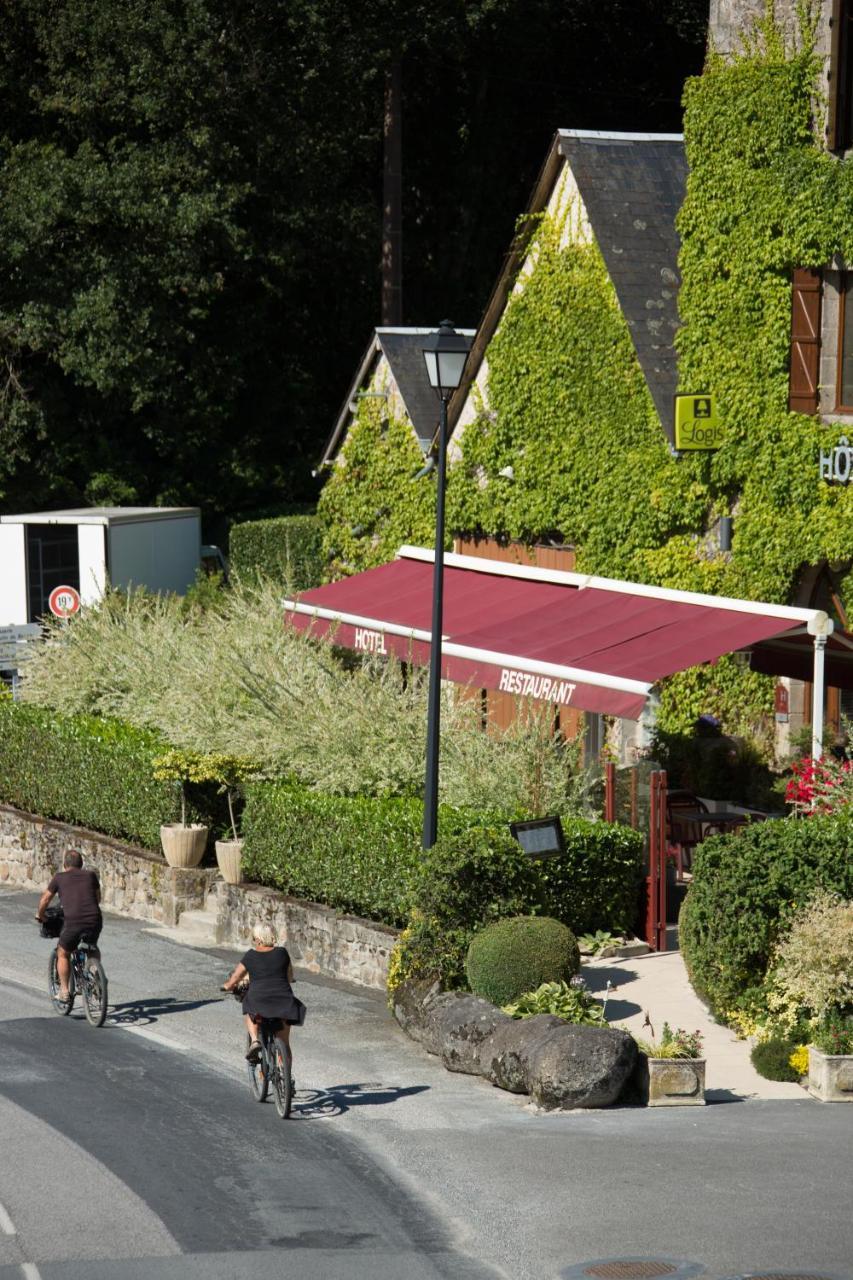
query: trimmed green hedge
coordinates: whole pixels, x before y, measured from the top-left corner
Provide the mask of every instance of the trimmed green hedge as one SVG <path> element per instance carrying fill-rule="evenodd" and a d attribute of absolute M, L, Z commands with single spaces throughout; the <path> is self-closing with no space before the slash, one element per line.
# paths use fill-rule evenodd
<path fill-rule="evenodd" d="M 411 887 L 419 856 L 422 807 L 417 801 L 401 799 L 345 798 L 310 791 L 292 783 L 256 783 L 247 787 L 242 827 L 245 840 L 243 865 L 246 878 L 296 896 L 393 925 L 402 924 L 411 900 Z"/>
<path fill-rule="evenodd" d="M 325 563 L 322 548 L 322 529 L 318 518 L 313 513 L 253 521 L 233 526 L 229 536 L 229 551 L 231 572 L 236 576 L 250 580 L 263 576 L 278 580 L 295 590 L 303 590 L 319 585 L 322 580 Z"/>
<path fill-rule="evenodd" d="M 735 834 L 710 838 L 694 852 L 693 878 L 679 921 L 680 944 L 692 984 L 718 1017 L 728 1020 L 735 1011 L 751 1014 L 763 1011 L 762 985 L 774 944 L 796 909 L 804 904 L 819 886 L 853 899 L 853 814 L 774 820 L 752 824 Z"/>
<path fill-rule="evenodd" d="M 553 916 L 580 934 L 600 928 L 623 929 L 633 924 L 642 869 L 642 835 L 620 825 L 571 819 L 565 821 L 566 853 L 558 859 L 531 862 L 524 856 L 504 817 L 442 807 L 439 818 L 439 840 L 427 853 L 421 849 L 422 805 L 414 799 L 327 796 L 290 783 L 251 784 L 242 823 L 245 837 L 244 866 L 247 878 L 291 894 L 395 926 L 407 925 L 405 973 L 440 977 L 447 985 L 464 981 L 464 958 L 475 931 L 489 920 L 531 912 Z"/>
<path fill-rule="evenodd" d="M 152 849 L 159 848 L 159 824 L 180 819 L 179 797 L 173 784 L 153 780 L 152 759 L 165 748 L 158 736 L 115 721 L 79 716 L 65 717 L 45 709 L 0 698 L 0 801 L 32 813 L 80 825 Z"/>
<path fill-rule="evenodd" d="M 559 921 L 546 917 L 522 916 L 498 921 L 488 925 L 475 935 L 469 947 L 466 960 L 466 974 L 472 991 L 499 1006 L 504 1006 L 550 982 L 568 982 L 580 969 L 580 958 L 577 940 L 571 930 Z"/>

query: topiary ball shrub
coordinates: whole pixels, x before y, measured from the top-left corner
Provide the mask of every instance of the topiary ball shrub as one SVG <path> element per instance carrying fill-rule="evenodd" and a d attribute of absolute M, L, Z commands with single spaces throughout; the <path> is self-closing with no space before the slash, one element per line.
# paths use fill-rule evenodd
<path fill-rule="evenodd" d="M 567 981 L 578 972 L 581 963 L 578 944 L 573 932 L 558 921 L 547 917 L 513 917 L 488 925 L 475 935 L 469 946 L 466 961 L 466 974 L 472 991 L 499 1006 L 515 1002 L 524 992 L 534 991 L 544 983 Z"/>
<path fill-rule="evenodd" d="M 757 1072 L 765 1079 L 795 1083 L 799 1082 L 800 1074 L 789 1063 L 790 1056 L 798 1047 L 797 1043 L 786 1038 L 773 1038 L 757 1044 L 751 1050 L 751 1061 Z"/>

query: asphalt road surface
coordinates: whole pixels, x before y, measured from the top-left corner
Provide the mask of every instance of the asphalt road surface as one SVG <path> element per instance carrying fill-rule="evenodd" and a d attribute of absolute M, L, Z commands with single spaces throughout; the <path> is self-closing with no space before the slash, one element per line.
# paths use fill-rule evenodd
<path fill-rule="evenodd" d="M 5 890 L 0 899 L 0 1280 L 190 1280 L 238 1280 L 259 1274 L 317 1280 L 545 1279 L 573 1275 L 595 1259 L 660 1259 L 678 1267 L 674 1274 L 717 1278 L 789 1273 L 853 1280 L 853 1107 L 821 1105 L 810 1100 L 649 1110 L 631 1108 L 543 1116 L 481 1081 L 449 1073 L 405 1038 L 387 1014 L 381 994 L 301 975 L 298 990 L 309 1009 L 308 1023 L 294 1037 L 297 1097 L 290 1122 L 252 1100 L 244 1073 L 239 1009 L 217 989 L 235 959 L 233 953 L 188 949 L 147 933 L 140 923 L 108 916 L 102 944 L 110 982 L 110 1014 L 104 1029 L 91 1029 L 78 1011 L 60 1019 L 47 1002 L 44 980 L 50 945 L 30 922 L 37 895 Z"/>

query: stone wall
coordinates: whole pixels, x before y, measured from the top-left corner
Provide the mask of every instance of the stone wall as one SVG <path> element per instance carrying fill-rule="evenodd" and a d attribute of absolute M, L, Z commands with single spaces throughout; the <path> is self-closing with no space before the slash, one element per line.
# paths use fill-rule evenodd
<path fill-rule="evenodd" d="M 215 898 L 217 916 L 216 933 L 217 941 L 241 946 L 250 943 L 253 926 L 258 922 L 271 925 L 278 935 L 285 939 L 295 963 L 313 972 L 346 980 L 370 987 L 382 989 L 386 986 L 390 953 L 398 937 L 397 930 L 355 917 L 343 916 L 325 906 L 295 899 L 258 885 L 229 885 L 219 881 L 208 899 L 208 910 L 212 909 Z"/>
<path fill-rule="evenodd" d="M 217 871 L 208 868 L 178 869 L 168 867 L 160 855 L 72 825 L 23 813 L 9 806 L 0 805 L 0 884 L 12 884 L 32 890 L 42 890 L 55 871 L 61 870 L 65 851 L 74 847 L 81 852 L 87 865 L 97 871 L 101 883 L 102 905 L 109 910 L 167 925 L 176 925 L 183 910 L 203 907 L 206 892 L 217 877 Z"/>
<path fill-rule="evenodd" d="M 215 868 L 176 869 L 168 867 L 161 855 L 68 824 L 27 814 L 0 804 L 0 885 L 13 885 L 40 892 L 61 865 L 67 848 L 80 849 L 86 864 L 98 872 L 104 909 L 166 926 L 178 926 L 182 911 L 203 909 L 216 916 L 215 935 L 218 944 L 247 946 L 256 922 L 268 923 L 286 940 L 296 963 L 310 971 L 379 989 L 386 985 L 390 952 L 397 940 L 397 931 L 369 921 L 341 915 L 328 907 L 295 899 L 258 885 L 226 885 Z"/>

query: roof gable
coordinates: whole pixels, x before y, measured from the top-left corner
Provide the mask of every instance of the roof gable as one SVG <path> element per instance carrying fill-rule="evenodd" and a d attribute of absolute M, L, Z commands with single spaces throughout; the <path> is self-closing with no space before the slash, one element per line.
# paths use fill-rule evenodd
<path fill-rule="evenodd" d="M 681 135 L 606 134 L 559 131 L 558 148 L 570 166 L 632 338 L 640 364 L 666 435 L 672 437 L 673 402 L 678 376 L 674 338 L 679 325 L 677 304 L 680 279 L 678 272 L 679 241 L 675 221 L 685 195 L 687 164 Z"/>
<path fill-rule="evenodd" d="M 403 409 L 411 424 L 422 451 L 426 453 L 430 448 L 438 424 L 438 402 L 428 380 L 423 353 L 423 340 L 435 329 L 424 327 L 378 327 L 374 331 L 325 448 L 320 465 L 330 464 L 339 450 L 354 416 L 354 407 L 360 394 L 375 372 L 378 361 L 384 357 Z M 460 329 L 460 333 L 473 338 L 474 330 Z"/>

